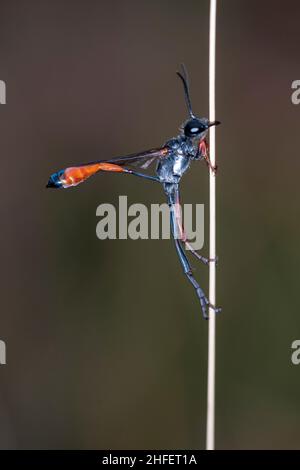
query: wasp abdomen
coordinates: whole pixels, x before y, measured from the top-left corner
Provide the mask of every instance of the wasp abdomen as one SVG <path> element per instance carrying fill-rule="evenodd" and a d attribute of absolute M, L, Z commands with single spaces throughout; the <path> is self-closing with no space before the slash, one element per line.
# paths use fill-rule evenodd
<path fill-rule="evenodd" d="M 47 187 L 60 188 L 68 188 L 74 186 L 76 186 L 84 181 L 88 178 L 93 175 L 99 171 L 119 172 L 123 172 L 126 170 L 119 165 L 108 163 L 97 163 L 93 164 L 85 165 L 74 167 L 70 167 L 53 174 L 50 177 Z"/>

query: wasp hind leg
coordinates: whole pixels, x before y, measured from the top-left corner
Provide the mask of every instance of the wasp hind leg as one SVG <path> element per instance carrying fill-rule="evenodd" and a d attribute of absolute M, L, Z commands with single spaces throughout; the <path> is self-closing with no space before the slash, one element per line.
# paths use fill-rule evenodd
<path fill-rule="evenodd" d="M 188 242 L 184 228 L 182 222 L 181 217 L 180 202 L 179 189 L 177 189 L 176 192 L 175 201 L 176 201 L 173 207 L 175 208 L 175 213 L 176 223 L 178 228 L 179 236 L 180 240 L 185 244 L 186 249 L 192 253 L 196 258 L 206 265 L 209 265 L 209 263 L 213 262 L 217 265 L 218 261 L 218 257 L 214 258 L 207 258 L 201 255 L 195 250 L 193 249 L 192 245 Z"/>
<path fill-rule="evenodd" d="M 190 244 L 190 243 L 185 240 L 182 240 L 189 251 L 199 260 L 206 265 L 208 265 L 212 262 L 218 264 L 218 257 L 214 258 L 208 258 L 204 257 L 194 250 Z"/>
<path fill-rule="evenodd" d="M 146 179 L 157 182 L 161 183 L 159 178 L 155 176 L 149 175 L 134 171 L 128 168 L 124 168 L 124 171 L 125 173 L 140 177 Z"/>
<path fill-rule="evenodd" d="M 205 295 L 204 292 L 194 277 L 192 271 L 191 267 L 187 258 L 184 252 L 180 240 L 177 238 L 176 221 L 174 213 L 171 206 L 171 215 L 170 219 L 171 223 L 171 229 L 175 244 L 176 250 L 184 271 L 184 273 L 193 286 L 199 299 L 204 319 L 208 319 L 207 308 L 212 308 L 217 314 L 222 310 L 219 308 L 217 308 L 211 304 Z"/>

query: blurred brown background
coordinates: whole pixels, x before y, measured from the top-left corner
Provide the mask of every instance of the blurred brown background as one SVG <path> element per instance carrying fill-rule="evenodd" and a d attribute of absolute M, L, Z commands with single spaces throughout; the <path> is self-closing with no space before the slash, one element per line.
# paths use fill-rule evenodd
<path fill-rule="evenodd" d="M 98 175 L 74 190 L 54 192 L 44 189 L 50 173 L 71 164 L 144 150 L 161 144 L 176 133 L 186 114 L 181 84 L 174 73 L 183 60 L 189 69 L 195 113 L 206 116 L 208 111 L 208 0 L 54 1 L 2 1 L 0 7 L 0 78 L 7 83 L 7 105 L 0 106 L 1 176 L 1 299 L 0 338 L 7 343 L 7 365 L 0 367 L 0 448 L 171 448 L 203 448 L 205 439 L 207 332 L 194 291 L 184 277 L 171 241 L 99 241 L 96 237 L 96 207 L 102 202 L 118 203 L 118 195 L 128 195 L 128 203 L 141 202 L 147 204 L 164 202 L 163 189 L 150 182 L 113 174 Z M 299 261 L 299 189 L 300 106 L 291 105 L 291 81 L 299 79 L 300 1 L 225 0 L 219 2 L 217 50 L 217 118 L 223 122 L 217 130 L 218 162 L 218 303 L 224 308 L 217 325 L 217 376 L 216 443 L 218 448 L 300 448 L 300 366 L 291 365 L 291 342 L 300 338 Z M 183 202 L 205 203 L 208 217 L 208 174 L 204 164 L 198 164 L 183 179 Z M 208 270 L 193 261 L 199 280 L 207 292 Z M 209 253 L 207 243 L 202 254 Z"/>

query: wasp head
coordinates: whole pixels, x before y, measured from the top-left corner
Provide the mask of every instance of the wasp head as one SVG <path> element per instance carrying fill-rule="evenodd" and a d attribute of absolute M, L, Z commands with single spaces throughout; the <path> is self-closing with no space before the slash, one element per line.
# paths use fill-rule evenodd
<path fill-rule="evenodd" d="M 208 129 L 212 126 L 214 126 L 220 124 L 220 122 L 218 121 L 209 122 L 209 120 L 205 118 L 199 118 L 193 117 L 184 123 L 183 127 L 183 131 L 185 136 L 189 138 L 196 138 L 201 140 L 204 139 L 207 133 Z"/>
<path fill-rule="evenodd" d="M 183 84 L 186 103 L 189 115 L 189 119 L 183 124 L 182 129 L 185 136 L 189 138 L 195 138 L 200 140 L 204 139 L 210 126 L 214 126 L 220 124 L 219 120 L 211 122 L 206 118 L 197 118 L 194 114 L 192 109 L 188 78 L 187 70 L 182 63 L 182 71 L 177 73 Z"/>

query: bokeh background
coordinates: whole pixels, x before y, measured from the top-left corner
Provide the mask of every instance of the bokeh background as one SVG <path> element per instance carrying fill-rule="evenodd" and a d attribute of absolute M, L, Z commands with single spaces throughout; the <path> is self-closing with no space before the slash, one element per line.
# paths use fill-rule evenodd
<path fill-rule="evenodd" d="M 99 241 L 96 237 L 96 208 L 102 201 L 117 204 L 119 195 L 128 195 L 128 203 L 142 202 L 148 205 L 165 201 L 162 189 L 151 182 L 113 174 L 99 175 L 70 191 L 51 191 L 44 188 L 50 173 L 71 164 L 133 152 L 157 146 L 175 134 L 187 115 L 181 86 L 174 72 L 183 60 L 189 69 L 195 113 L 208 114 L 208 33 L 209 1 L 121 0 L 28 1 L 2 0 L 0 7 L 0 78 L 7 83 L 7 105 L 0 106 L 1 194 L 1 298 L 0 337 L 7 344 L 7 365 L 0 366 L 0 448 L 160 449 L 203 448 L 205 441 L 206 399 L 207 324 L 202 318 L 195 294 L 183 275 L 172 242 L 165 240 L 123 240 Z M 219 2 L 217 50 L 217 118 L 223 122 L 217 130 L 218 165 L 218 302 L 224 309 L 217 322 L 216 445 L 220 449 L 300 448 L 300 366 L 291 365 L 291 341 L 300 338 L 299 242 L 300 106 L 291 105 L 291 81 L 299 79 L 300 1 L 225 0 Z M 195 165 L 183 180 L 183 202 L 204 203 L 208 217 L 208 174 L 205 164 Z M 206 267 L 192 261 L 198 278 L 207 292 L 208 274 Z M 204 255 L 208 253 L 206 222 Z"/>

